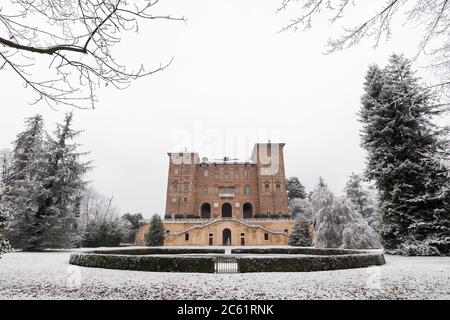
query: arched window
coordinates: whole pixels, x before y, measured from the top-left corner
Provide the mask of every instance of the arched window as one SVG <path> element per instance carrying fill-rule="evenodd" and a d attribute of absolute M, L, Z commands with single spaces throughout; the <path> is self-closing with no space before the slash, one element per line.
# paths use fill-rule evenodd
<path fill-rule="evenodd" d="M 245 203 L 243 206 L 243 218 L 246 219 L 252 219 L 253 217 L 253 205 L 250 203 Z"/>
<path fill-rule="evenodd" d="M 212 218 L 211 217 L 211 205 L 209 203 L 205 203 L 201 205 L 200 212 L 201 218 L 206 219 Z"/>
<path fill-rule="evenodd" d="M 222 206 L 222 217 L 225 218 L 232 218 L 232 207 L 230 203 L 224 203 Z"/>

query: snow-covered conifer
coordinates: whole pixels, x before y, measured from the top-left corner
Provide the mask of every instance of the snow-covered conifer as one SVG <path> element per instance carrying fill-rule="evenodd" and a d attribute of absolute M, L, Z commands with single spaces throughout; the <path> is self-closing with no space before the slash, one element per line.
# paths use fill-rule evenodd
<path fill-rule="evenodd" d="M 154 214 L 151 219 L 148 231 L 145 236 L 145 242 L 147 246 L 164 246 L 165 232 L 164 224 L 161 218 L 158 214 Z"/>
<path fill-rule="evenodd" d="M 288 200 L 290 201 L 294 199 L 304 199 L 308 198 L 306 193 L 305 188 L 297 177 L 292 177 L 288 179 L 286 179 L 287 188 L 288 192 Z"/>
<path fill-rule="evenodd" d="M 289 245 L 293 246 L 308 247 L 312 246 L 313 240 L 310 230 L 312 224 L 312 220 L 304 218 L 300 215 L 296 217 L 293 229 L 289 237 Z"/>
<path fill-rule="evenodd" d="M 380 193 L 382 220 L 381 234 L 384 247 L 392 253 L 402 253 L 402 248 L 408 247 L 408 254 L 412 251 L 413 244 L 423 242 L 437 250 L 430 249 L 424 251 L 445 254 L 450 254 L 450 198 L 449 173 L 443 162 L 447 151 L 446 132 L 433 123 L 433 116 L 441 114 L 444 110 L 443 106 L 432 92 L 421 85 L 412 70 L 410 61 L 401 56 L 393 55 L 387 67 L 381 69 L 377 66 L 371 66 L 366 76 L 365 93 L 362 99 L 362 106 L 360 114 L 363 125 L 362 138 L 362 145 L 368 152 L 368 164 L 365 174 L 368 179 L 373 180 Z M 422 247 L 419 251 L 424 252 Z"/>

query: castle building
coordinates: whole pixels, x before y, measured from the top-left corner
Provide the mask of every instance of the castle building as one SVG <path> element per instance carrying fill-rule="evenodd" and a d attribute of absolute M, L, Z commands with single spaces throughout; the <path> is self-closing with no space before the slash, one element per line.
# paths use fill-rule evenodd
<path fill-rule="evenodd" d="M 196 152 L 169 153 L 169 166 L 166 205 L 164 223 L 166 232 L 165 245 L 177 246 L 264 245 L 288 245 L 288 236 L 294 224 L 288 213 L 288 205 L 283 151 L 285 144 L 269 143 L 255 143 L 250 160 L 242 161 L 226 158 L 216 161 L 211 161 L 206 158 L 201 159 Z M 143 221 L 136 237 L 138 245 L 143 245 L 145 234 L 148 229 L 148 221 Z"/>

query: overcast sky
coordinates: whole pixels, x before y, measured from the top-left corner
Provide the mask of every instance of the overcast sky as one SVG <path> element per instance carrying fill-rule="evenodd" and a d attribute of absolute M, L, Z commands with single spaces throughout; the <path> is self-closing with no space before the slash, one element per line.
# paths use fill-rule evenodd
<path fill-rule="evenodd" d="M 308 32 L 294 32 L 276 33 L 296 12 L 294 6 L 289 12 L 275 15 L 275 11 L 281 1 L 235 0 L 161 0 L 158 12 L 187 17 L 188 22 L 152 21 L 141 25 L 140 33 L 125 39 L 118 49 L 119 56 L 134 62 L 142 62 L 151 67 L 174 58 L 172 65 L 163 72 L 135 82 L 127 90 L 121 91 L 105 88 L 98 92 L 100 101 L 94 111 L 75 110 L 75 127 L 85 131 L 80 140 L 85 151 L 91 151 L 89 158 L 96 166 L 89 176 L 94 187 L 106 195 L 113 195 L 116 205 L 124 212 L 141 212 L 146 216 L 164 212 L 168 162 L 167 152 L 187 148 L 210 158 L 228 156 L 248 159 L 254 142 L 286 142 L 285 157 L 287 176 L 298 176 L 310 191 L 322 175 L 332 190 L 340 194 L 350 173 L 363 171 L 365 154 L 359 145 L 359 125 L 357 116 L 365 72 L 371 63 L 385 64 L 390 54 L 400 52 L 414 56 L 418 39 L 416 30 L 405 30 L 399 24 L 391 41 L 374 50 L 369 40 L 356 47 L 330 55 L 323 55 L 326 42 L 332 31 L 327 20 L 318 20 Z M 48 129 L 53 130 L 55 121 L 61 121 L 67 108 L 56 112 L 44 104 L 30 107 L 31 92 L 23 86 L 14 73 L 2 71 L 0 77 L 2 88 L 0 123 L 0 149 L 11 147 L 10 143 L 23 127 L 23 118 L 38 113 L 43 114 Z M 358 21 L 373 9 L 360 6 L 346 21 Z"/>

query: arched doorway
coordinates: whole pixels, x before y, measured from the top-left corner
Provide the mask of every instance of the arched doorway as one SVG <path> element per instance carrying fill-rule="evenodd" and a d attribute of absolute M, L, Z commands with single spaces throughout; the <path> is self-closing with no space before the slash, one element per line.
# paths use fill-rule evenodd
<path fill-rule="evenodd" d="M 245 203 L 243 206 L 243 218 L 246 219 L 252 219 L 253 217 L 253 205 L 250 203 Z"/>
<path fill-rule="evenodd" d="M 201 218 L 206 219 L 212 218 L 211 217 L 211 205 L 208 203 L 204 203 L 201 205 L 200 212 Z"/>
<path fill-rule="evenodd" d="M 224 203 L 222 206 L 222 218 L 232 218 L 232 207 L 230 203 Z"/>
<path fill-rule="evenodd" d="M 227 228 L 223 230 L 223 245 L 226 246 L 230 246 L 232 244 L 231 239 L 231 230 Z"/>

